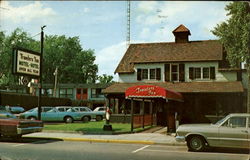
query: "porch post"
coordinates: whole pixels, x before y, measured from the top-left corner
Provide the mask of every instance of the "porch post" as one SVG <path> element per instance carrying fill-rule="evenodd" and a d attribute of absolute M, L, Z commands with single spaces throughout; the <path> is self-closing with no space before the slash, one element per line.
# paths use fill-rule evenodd
<path fill-rule="evenodd" d="M 150 108 L 151 122 L 151 126 L 153 126 L 153 104 L 151 99 L 150 102 Z"/>
<path fill-rule="evenodd" d="M 143 113 L 142 118 L 142 127 L 144 130 L 144 126 L 145 116 L 144 118 L 145 110 L 145 102 L 143 98 L 142 109 L 142 115 Z"/>
<path fill-rule="evenodd" d="M 131 100 L 131 132 L 133 132 L 133 123 L 134 117 L 133 113 L 134 111 L 134 101 L 132 97 Z"/>

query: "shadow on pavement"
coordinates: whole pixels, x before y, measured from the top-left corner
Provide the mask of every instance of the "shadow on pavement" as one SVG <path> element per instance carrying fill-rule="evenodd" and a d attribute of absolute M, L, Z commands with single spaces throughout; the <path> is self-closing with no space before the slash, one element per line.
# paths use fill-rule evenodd
<path fill-rule="evenodd" d="M 250 154 L 250 150 L 248 149 L 241 149 L 227 148 L 212 148 L 207 151 L 205 152 L 218 153 L 225 153 L 240 154 Z"/>
<path fill-rule="evenodd" d="M 52 138 L 36 138 L 24 137 L 19 139 L 7 138 L 2 138 L 1 137 L 0 142 L 15 143 L 25 143 L 40 144 L 52 143 L 54 142 L 63 141 L 62 139 Z"/>

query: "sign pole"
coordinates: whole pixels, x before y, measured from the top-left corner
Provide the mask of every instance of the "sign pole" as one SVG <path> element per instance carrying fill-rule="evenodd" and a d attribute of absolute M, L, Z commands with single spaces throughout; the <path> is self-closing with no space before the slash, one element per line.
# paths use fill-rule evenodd
<path fill-rule="evenodd" d="M 42 72 L 43 56 L 43 50 L 44 34 L 43 29 L 47 26 L 45 25 L 41 27 L 41 51 L 40 66 L 40 74 L 39 83 L 40 83 L 39 87 L 39 91 L 38 104 L 38 120 L 41 120 L 41 105 L 42 99 L 41 101 L 42 95 L 41 97 L 42 91 Z"/>

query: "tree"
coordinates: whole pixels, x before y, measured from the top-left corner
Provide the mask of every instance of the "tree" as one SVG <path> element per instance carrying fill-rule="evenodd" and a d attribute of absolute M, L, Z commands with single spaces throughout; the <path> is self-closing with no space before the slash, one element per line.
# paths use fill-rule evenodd
<path fill-rule="evenodd" d="M 55 35 L 45 36 L 44 44 L 43 67 L 43 83 L 54 83 L 54 77 L 53 73 L 58 66 L 58 81 L 61 83 L 83 83 L 92 82 L 94 83 L 97 79 L 98 65 L 94 64 L 95 58 L 93 50 L 83 50 L 80 44 L 79 37 L 66 37 L 65 35 L 59 36 Z M 18 76 L 14 76 L 12 73 L 12 51 L 13 47 L 19 47 L 38 52 L 40 52 L 40 41 L 35 40 L 26 32 L 18 28 L 17 28 L 8 36 L 2 31 L 0 31 L 0 86 L 12 86 L 18 84 Z"/>
<path fill-rule="evenodd" d="M 3 31 L 0 31 L 0 65 L 1 63 L 0 72 L 0 85 L 5 86 L 12 86 L 18 83 L 18 77 L 13 75 L 12 72 L 12 53 L 13 53 L 12 49 L 15 47 L 20 47 L 25 48 L 30 50 L 39 51 L 38 49 L 39 47 L 39 43 L 32 39 L 28 33 L 23 31 L 19 28 L 17 28 L 9 35 L 11 36 L 6 36 Z"/>
<path fill-rule="evenodd" d="M 225 8 L 228 12 L 227 16 L 231 16 L 230 17 L 227 21 L 217 25 L 212 32 L 214 35 L 218 36 L 223 45 L 224 46 L 227 53 L 227 58 L 232 66 L 237 68 L 240 63 L 245 62 L 247 67 L 248 81 L 248 93 L 247 108 L 247 112 L 250 113 L 250 3 L 246 2 L 234 2 L 229 4 Z"/>
<path fill-rule="evenodd" d="M 99 82 L 103 84 L 107 83 L 111 83 L 115 81 L 113 81 L 113 76 L 104 74 L 102 76 L 98 76 L 98 78 Z"/>
<path fill-rule="evenodd" d="M 95 58 L 93 50 L 83 50 L 80 44 L 79 37 L 71 37 L 67 38 L 66 36 L 53 36 L 45 36 L 44 55 L 44 66 L 43 70 L 44 74 L 43 81 L 45 83 L 54 83 L 54 76 L 53 74 L 57 66 L 58 68 L 58 79 L 59 83 L 87 83 L 87 81 L 95 82 L 96 80 L 98 69 L 98 65 L 94 64 Z"/>

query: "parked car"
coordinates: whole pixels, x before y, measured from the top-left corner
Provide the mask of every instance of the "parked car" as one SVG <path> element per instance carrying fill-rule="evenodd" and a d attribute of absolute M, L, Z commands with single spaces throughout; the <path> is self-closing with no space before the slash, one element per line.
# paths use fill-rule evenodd
<path fill-rule="evenodd" d="M 75 110 L 81 113 L 90 115 L 89 120 L 92 119 L 96 119 L 94 120 L 99 121 L 103 120 L 105 113 L 104 113 L 101 111 L 92 111 L 90 108 L 81 106 L 81 107 L 76 106 L 78 107 L 73 107 Z"/>
<path fill-rule="evenodd" d="M 42 121 L 58 121 L 69 123 L 73 123 L 75 121 L 83 121 L 83 119 L 82 114 L 81 114 L 77 112 L 67 112 L 69 111 L 62 112 L 58 111 L 58 109 L 52 106 L 50 110 L 48 107 L 42 107 L 41 118 Z M 21 118 L 34 120 L 38 119 L 38 108 L 34 108 L 21 114 L 20 117 Z"/>
<path fill-rule="evenodd" d="M 81 115 L 83 123 L 84 122 L 88 122 L 92 119 L 95 118 L 96 115 L 94 115 L 93 111 L 87 107 L 73 107 L 70 109 L 66 111 L 69 112 L 76 112 Z"/>
<path fill-rule="evenodd" d="M 17 119 L 17 117 L 10 113 L 5 111 L 0 111 L 0 138 L 3 137 L 21 138 L 22 135 L 31 133 L 38 132 L 42 131 L 43 127 L 43 125 L 42 121 L 38 121 L 24 120 Z"/>
<path fill-rule="evenodd" d="M 243 148 L 250 149 L 250 114 L 244 113 L 236 113 L 234 114 L 230 114 L 224 118 L 220 120 L 214 124 L 185 124 L 179 126 L 176 132 L 176 140 L 180 142 L 186 141 L 188 147 L 190 151 L 203 151 L 210 147 L 218 147 L 239 148 Z"/>
<path fill-rule="evenodd" d="M 19 114 L 25 111 L 26 110 L 22 107 L 18 106 L 11 106 L 10 108 L 10 112 L 14 114 Z"/>
<path fill-rule="evenodd" d="M 105 117 L 106 111 L 106 107 L 98 107 L 93 110 L 93 111 L 96 115 L 96 120 L 99 121 L 104 119 Z"/>
<path fill-rule="evenodd" d="M 66 112 L 71 108 L 73 107 L 69 106 L 56 106 L 58 107 L 54 107 L 60 112 Z"/>

